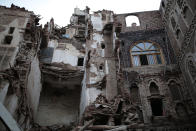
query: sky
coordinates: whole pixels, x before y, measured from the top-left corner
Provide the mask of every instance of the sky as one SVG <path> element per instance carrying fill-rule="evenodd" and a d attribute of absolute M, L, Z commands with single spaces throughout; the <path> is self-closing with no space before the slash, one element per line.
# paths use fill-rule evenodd
<path fill-rule="evenodd" d="M 42 18 L 40 22 L 41 24 L 45 24 L 48 20 L 49 21 L 53 16 L 55 24 L 59 25 L 60 26 L 65 26 L 70 23 L 70 18 L 74 11 L 74 8 L 77 7 L 81 9 L 81 10 L 85 9 L 86 6 L 90 7 L 91 12 L 100 10 L 104 9 L 108 10 L 112 10 L 115 14 L 128 13 L 153 10 L 158 10 L 160 5 L 160 0 L 0 0 L 0 5 L 7 6 L 9 8 L 12 3 L 18 6 L 23 7 L 24 7 L 30 11 L 33 11 L 36 15 L 40 14 Z"/>

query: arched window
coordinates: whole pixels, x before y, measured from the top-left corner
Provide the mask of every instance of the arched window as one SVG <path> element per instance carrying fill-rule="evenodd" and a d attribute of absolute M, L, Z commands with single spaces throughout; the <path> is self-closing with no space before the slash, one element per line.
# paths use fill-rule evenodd
<path fill-rule="evenodd" d="M 170 80 L 170 83 L 168 85 L 172 95 L 173 100 L 180 100 L 181 96 L 180 95 L 180 85 L 176 83 L 176 82 L 172 80 L 171 82 Z"/>
<path fill-rule="evenodd" d="M 130 88 L 130 97 L 132 102 L 135 103 L 140 103 L 140 99 L 138 86 L 136 84 L 132 84 Z"/>
<path fill-rule="evenodd" d="M 155 45 L 153 43 L 147 42 L 143 42 L 139 43 L 131 48 L 130 52 L 132 60 L 132 65 L 135 66 L 149 65 L 158 64 L 163 64 L 163 58 L 160 48 L 159 48 Z"/>
<path fill-rule="evenodd" d="M 129 27 L 136 26 L 140 26 L 140 23 L 138 17 L 133 15 L 129 15 L 131 16 L 128 16 L 125 18 L 126 22 L 126 26 Z"/>
<path fill-rule="evenodd" d="M 159 89 L 157 85 L 155 84 L 157 83 L 151 82 L 150 85 L 150 87 L 149 87 L 151 95 L 154 94 L 160 94 L 159 91 Z"/>
<path fill-rule="evenodd" d="M 187 60 L 187 66 L 189 73 L 190 74 L 193 81 L 196 79 L 196 64 L 193 59 L 193 57 L 189 57 Z"/>

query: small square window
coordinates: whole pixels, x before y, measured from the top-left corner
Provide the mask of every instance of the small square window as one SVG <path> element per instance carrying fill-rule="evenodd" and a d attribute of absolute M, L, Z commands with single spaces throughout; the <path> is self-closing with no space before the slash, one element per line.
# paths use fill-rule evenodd
<path fill-rule="evenodd" d="M 15 29 L 15 27 L 10 27 L 9 32 L 9 34 L 13 34 L 13 33 Z"/>
<path fill-rule="evenodd" d="M 181 33 L 180 29 L 177 29 L 176 31 L 176 35 L 177 39 L 179 39 L 181 35 Z"/>
<path fill-rule="evenodd" d="M 78 61 L 77 66 L 83 66 L 84 58 L 78 58 Z"/>
<path fill-rule="evenodd" d="M 14 36 L 6 35 L 4 40 L 4 44 L 11 44 L 11 42 L 13 38 L 13 37 Z"/>

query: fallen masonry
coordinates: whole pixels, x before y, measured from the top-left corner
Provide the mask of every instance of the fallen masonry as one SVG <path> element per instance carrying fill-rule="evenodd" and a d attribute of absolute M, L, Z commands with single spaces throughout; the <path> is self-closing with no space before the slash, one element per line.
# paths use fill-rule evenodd
<path fill-rule="evenodd" d="M 53 18 L 42 27 L 39 23 L 41 16 L 37 15 L 30 11 L 12 4 L 10 8 L 2 6 L 0 6 L 0 100 L 0 131 L 14 130 L 20 131 L 172 131 L 196 131 L 196 88 L 196 62 L 194 58 L 196 58 L 196 27 L 195 18 L 196 2 L 193 0 L 178 0 L 174 1 L 170 0 L 162 0 L 160 6 L 160 10 L 120 14 L 116 14 L 112 11 L 106 10 L 101 10 L 91 13 L 89 6 L 82 10 L 75 8 L 70 20 L 70 24 L 64 27 L 57 26 Z M 137 19 L 133 23 L 129 24 L 133 19 Z"/>

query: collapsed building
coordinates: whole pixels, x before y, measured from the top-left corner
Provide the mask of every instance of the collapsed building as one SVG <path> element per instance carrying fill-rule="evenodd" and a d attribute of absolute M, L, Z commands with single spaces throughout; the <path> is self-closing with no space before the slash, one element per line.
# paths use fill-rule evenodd
<path fill-rule="evenodd" d="M 196 67 L 195 26 L 196 2 L 193 0 L 161 0 L 160 10 L 120 14 L 115 14 L 113 11 L 103 10 L 90 13 L 88 7 L 84 10 L 75 7 L 73 14 L 70 19 L 70 24 L 65 27 L 60 27 L 55 24 L 53 17 L 43 28 L 39 24 L 40 16 L 17 6 L 13 5 L 9 8 L 2 6 L 0 8 L 0 24 L 1 54 L 0 58 L 1 62 L 0 67 L 0 106 L 1 110 L 0 115 L 0 129 L 17 131 L 24 130 L 41 130 L 45 131 L 50 130 L 77 130 L 81 131 L 86 130 L 103 130 L 118 131 L 122 130 L 141 131 L 153 131 L 182 130 L 195 131 L 196 116 L 195 112 L 196 106 Z M 128 20 L 134 17 L 137 19 L 136 23 L 128 24 Z"/>

